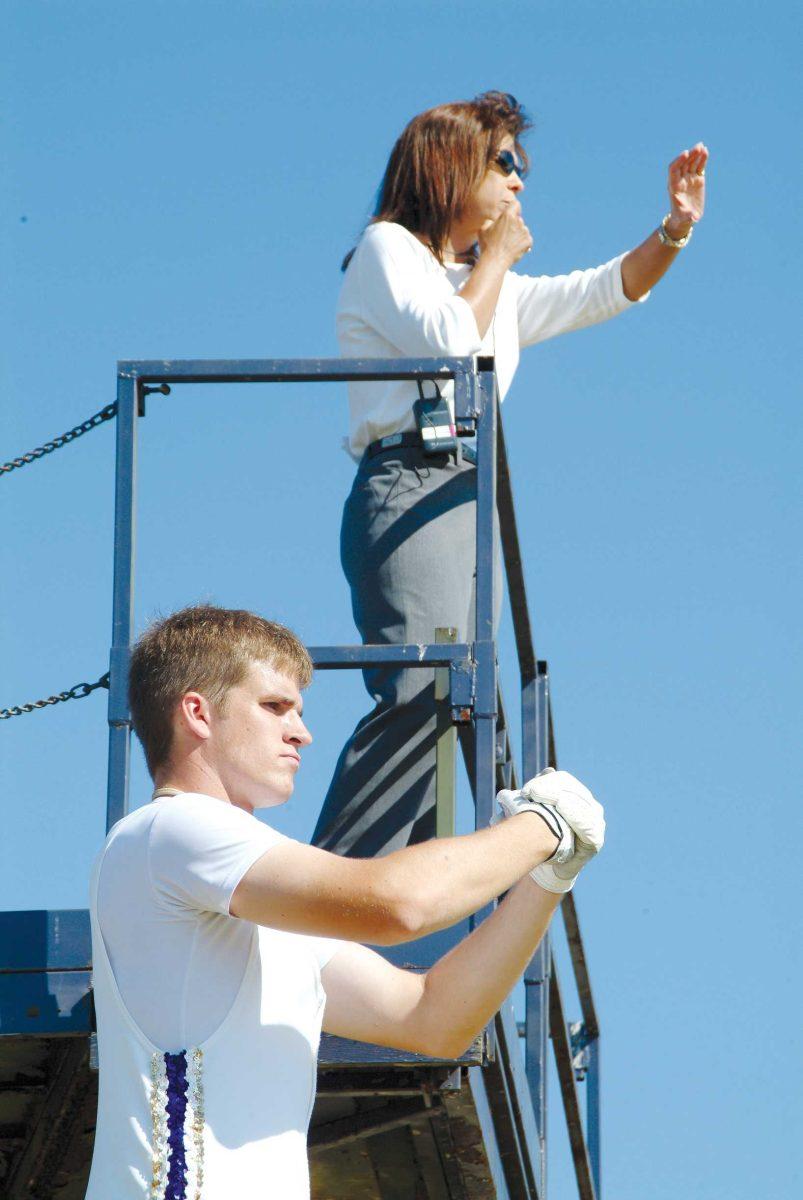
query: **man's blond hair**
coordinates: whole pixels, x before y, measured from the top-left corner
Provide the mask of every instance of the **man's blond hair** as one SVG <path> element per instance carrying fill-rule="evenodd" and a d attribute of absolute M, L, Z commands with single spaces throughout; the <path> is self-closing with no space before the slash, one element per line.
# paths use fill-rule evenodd
<path fill-rule="evenodd" d="M 172 743 L 172 721 L 177 706 L 187 691 L 197 691 L 218 707 L 224 707 L 227 691 L 244 680 L 252 663 L 265 661 L 276 670 L 291 676 L 302 689 L 311 681 L 313 666 L 309 654 L 297 637 L 284 626 L 244 610 L 230 610 L 211 605 L 194 605 L 152 623 L 135 645 L 132 654 L 129 682 L 129 699 L 134 729 L 142 744 L 151 776 L 168 762 Z"/>

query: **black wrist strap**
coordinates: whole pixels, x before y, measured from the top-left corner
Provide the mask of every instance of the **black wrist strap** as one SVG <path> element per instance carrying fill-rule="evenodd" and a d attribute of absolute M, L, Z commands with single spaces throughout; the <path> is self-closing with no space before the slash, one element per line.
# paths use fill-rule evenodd
<path fill-rule="evenodd" d="M 558 845 L 546 861 L 549 861 L 557 851 L 563 839 L 564 833 L 563 825 L 556 812 L 547 805 L 538 802 L 537 805 L 528 810 L 539 816 L 544 822 L 550 830 L 558 839 Z"/>

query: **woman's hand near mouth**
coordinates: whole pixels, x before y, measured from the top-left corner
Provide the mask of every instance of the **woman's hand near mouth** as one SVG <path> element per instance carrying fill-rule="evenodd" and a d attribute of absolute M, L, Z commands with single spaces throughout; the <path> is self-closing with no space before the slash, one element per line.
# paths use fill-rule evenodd
<path fill-rule="evenodd" d="M 505 205 L 499 217 L 479 233 L 478 239 L 482 258 L 488 257 L 497 257 L 505 263 L 505 271 L 510 268 L 532 249 L 533 238 L 521 215 L 521 205 L 513 196 Z"/>

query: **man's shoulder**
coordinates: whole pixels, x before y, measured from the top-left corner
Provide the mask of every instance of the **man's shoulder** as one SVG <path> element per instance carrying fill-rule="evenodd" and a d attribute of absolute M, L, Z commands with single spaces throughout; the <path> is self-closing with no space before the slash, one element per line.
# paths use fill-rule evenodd
<path fill-rule="evenodd" d="M 202 793 L 181 793 L 180 795 L 156 799 L 127 814 L 111 828 L 101 852 L 115 843 L 120 847 L 140 842 L 195 842 L 206 837 L 230 836 L 239 840 L 260 837 L 260 831 L 268 828 L 254 816 L 233 805 Z"/>
<path fill-rule="evenodd" d="M 174 836 L 191 840 L 208 837 L 247 840 L 260 837 L 261 831 L 269 829 L 252 814 L 225 801 L 200 793 L 183 793 L 177 796 L 153 801 L 151 807 L 154 811 L 151 821 L 152 829 L 151 839 L 162 839 Z"/>

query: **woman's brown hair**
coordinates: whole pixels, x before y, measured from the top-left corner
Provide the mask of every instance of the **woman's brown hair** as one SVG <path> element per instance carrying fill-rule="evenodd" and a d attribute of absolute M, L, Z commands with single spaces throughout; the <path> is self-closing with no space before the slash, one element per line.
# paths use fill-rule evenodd
<path fill-rule="evenodd" d="M 377 204 L 371 223 L 383 221 L 395 222 L 424 237 L 440 263 L 449 231 L 484 176 L 506 135 L 514 137 L 515 149 L 525 170 L 529 162 L 519 139 L 531 123 L 523 109 L 512 95 L 491 90 L 471 100 L 444 104 L 417 115 L 404 130 L 392 150 L 379 192 Z M 344 271 L 352 255 L 352 250 L 343 262 Z"/>

